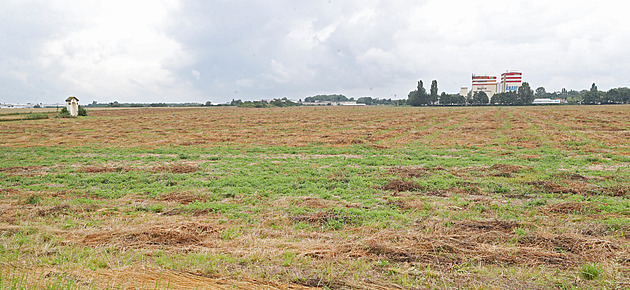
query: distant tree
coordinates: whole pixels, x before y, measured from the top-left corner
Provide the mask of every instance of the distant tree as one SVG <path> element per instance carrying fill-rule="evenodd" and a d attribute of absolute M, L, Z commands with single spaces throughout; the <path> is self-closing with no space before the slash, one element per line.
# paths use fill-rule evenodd
<path fill-rule="evenodd" d="M 517 96 L 517 104 L 520 105 L 528 105 L 532 103 L 535 97 L 533 92 L 528 83 L 524 82 L 518 89 Z"/>
<path fill-rule="evenodd" d="M 272 105 L 272 106 L 279 107 L 288 107 L 299 106 L 300 104 L 301 103 L 296 103 L 289 100 L 285 97 L 286 98 L 278 99 L 274 99 L 268 103 Z"/>
<path fill-rule="evenodd" d="M 430 95 L 429 102 L 427 103 L 434 104 L 438 101 L 438 87 L 437 80 L 432 80 L 431 86 L 430 89 Z"/>
<path fill-rule="evenodd" d="M 373 105 L 374 103 L 374 99 L 371 97 L 359 97 L 356 102 L 368 105 Z"/>
<path fill-rule="evenodd" d="M 621 103 L 627 104 L 630 103 L 630 89 L 626 87 L 621 87 L 623 88 L 618 88 L 620 96 L 620 99 Z"/>
<path fill-rule="evenodd" d="M 453 96 L 453 103 L 459 105 L 465 105 L 467 100 L 466 96 L 460 95 L 461 94 L 456 94 L 454 95 Z"/>
<path fill-rule="evenodd" d="M 487 94 L 483 91 L 478 91 L 473 94 L 473 99 L 472 97 L 473 104 L 481 105 L 482 104 L 488 104 L 489 102 L 489 100 Z"/>
<path fill-rule="evenodd" d="M 429 97 L 425 89 L 424 89 L 422 80 L 421 79 L 418 83 L 417 90 L 410 92 L 408 96 L 408 105 L 414 106 L 418 106 L 427 105 L 428 103 L 428 99 Z"/>
<path fill-rule="evenodd" d="M 538 87 L 535 92 L 535 97 L 538 98 L 547 98 L 548 96 L 548 95 L 544 87 Z"/>
<path fill-rule="evenodd" d="M 494 94 L 491 100 L 492 105 L 493 104 L 502 105 L 515 105 L 517 102 L 517 93 L 514 91 L 506 91 L 508 92 Z"/>
<path fill-rule="evenodd" d="M 442 93 L 439 98 L 439 104 L 442 105 L 451 105 L 453 102 L 451 95 L 447 94 L 446 92 L 442 92 Z"/>
<path fill-rule="evenodd" d="M 602 103 L 602 99 L 600 94 L 596 92 L 589 91 L 585 93 L 582 98 L 582 102 L 583 104 L 594 105 L 600 104 Z"/>
<path fill-rule="evenodd" d="M 211 101 L 207 101 L 205 104 L 205 106 L 212 106 L 212 105 Z"/>
<path fill-rule="evenodd" d="M 305 102 L 342 102 L 349 101 L 352 99 L 348 99 L 346 96 L 339 94 L 334 94 L 332 95 L 319 95 L 308 97 L 305 98 Z"/>
<path fill-rule="evenodd" d="M 238 106 L 242 104 L 243 103 L 240 99 L 236 100 L 232 99 L 232 100 L 229 105 L 232 106 Z"/>
<path fill-rule="evenodd" d="M 495 93 L 490 99 L 490 104 L 494 105 L 498 105 L 502 103 L 503 97 L 502 95 L 505 93 Z"/>
<path fill-rule="evenodd" d="M 602 104 L 617 104 L 622 103 L 620 90 L 615 88 L 609 90 L 609 91 L 602 95 Z"/>
<path fill-rule="evenodd" d="M 582 99 L 582 103 L 585 104 L 593 105 L 602 104 L 604 100 L 604 94 L 599 91 L 595 83 L 593 83 L 589 91 L 584 92 Z"/>

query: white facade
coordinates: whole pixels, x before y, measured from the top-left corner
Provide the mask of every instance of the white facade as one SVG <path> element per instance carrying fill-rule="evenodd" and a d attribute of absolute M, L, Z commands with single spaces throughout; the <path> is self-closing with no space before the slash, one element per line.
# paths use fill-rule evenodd
<path fill-rule="evenodd" d="M 78 101 L 79 101 L 76 97 L 72 96 L 66 99 L 66 108 L 71 116 L 78 116 Z"/>
<path fill-rule="evenodd" d="M 468 94 L 468 88 L 466 87 L 461 87 L 460 91 L 460 95 L 466 97 Z"/>
<path fill-rule="evenodd" d="M 497 92 L 497 77 L 495 76 L 482 75 L 478 76 L 473 74 L 472 79 L 472 90 L 471 90 L 473 94 L 476 92 L 482 91 L 486 93 L 489 99 Z"/>

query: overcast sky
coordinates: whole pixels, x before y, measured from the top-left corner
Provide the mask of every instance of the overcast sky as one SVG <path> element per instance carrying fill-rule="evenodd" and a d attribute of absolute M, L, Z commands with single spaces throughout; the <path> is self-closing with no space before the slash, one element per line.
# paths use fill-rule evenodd
<path fill-rule="evenodd" d="M 224 102 L 234 99 L 248 100 L 278 98 L 302 99 L 308 95 L 339 93 L 352 97 L 405 98 L 421 79 L 428 90 L 431 80 L 437 79 L 440 91 L 456 93 L 462 85 L 470 87 L 472 73 L 498 75 L 508 69 L 522 71 L 524 80 L 534 88 L 542 86 L 551 91 L 563 89 L 587 89 L 594 81 L 601 90 L 630 85 L 630 22 L 625 1 L 539 1 L 357 0 L 267 1 L 209 0 L 54 0 L 50 1 L 2 0 L 0 11 L 0 103 L 61 103 L 68 95 L 76 95 L 83 104 L 97 102 Z"/>

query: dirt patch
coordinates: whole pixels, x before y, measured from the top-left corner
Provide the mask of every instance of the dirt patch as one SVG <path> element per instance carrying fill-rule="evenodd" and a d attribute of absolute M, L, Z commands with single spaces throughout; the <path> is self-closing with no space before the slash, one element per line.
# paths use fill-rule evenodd
<path fill-rule="evenodd" d="M 583 181 L 587 181 L 589 178 L 582 175 L 576 173 L 562 172 L 563 173 L 556 174 L 551 177 L 553 177 L 562 180 L 566 180 Z"/>
<path fill-rule="evenodd" d="M 147 170 L 150 172 L 164 172 L 178 174 L 193 173 L 199 171 L 200 169 L 197 165 L 181 164 L 160 164 L 160 165 L 152 167 Z"/>
<path fill-rule="evenodd" d="M 60 206 L 48 207 L 50 208 L 39 209 L 36 214 L 36 215 L 41 217 L 50 216 L 66 215 L 71 213 L 74 210 L 68 205 L 58 205 Z"/>
<path fill-rule="evenodd" d="M 449 189 L 450 192 L 468 195 L 481 195 L 482 193 L 481 189 L 479 188 L 478 184 L 472 182 L 462 181 L 458 181 L 456 186 Z"/>
<path fill-rule="evenodd" d="M 630 195 L 630 185 L 615 185 L 617 186 L 606 187 L 600 190 L 603 194 L 611 196 L 626 197 Z"/>
<path fill-rule="evenodd" d="M 495 164 L 491 166 L 488 169 L 492 172 L 491 175 L 501 177 L 512 177 L 513 174 L 522 172 L 523 171 L 528 170 L 531 168 L 524 166 L 505 164 Z"/>
<path fill-rule="evenodd" d="M 46 173 L 44 167 L 42 166 L 15 166 L 17 167 L 12 167 L 0 168 L 0 172 L 4 172 L 13 175 L 29 176 L 42 175 Z"/>
<path fill-rule="evenodd" d="M 292 200 L 292 203 L 296 206 L 310 208 L 316 208 L 321 209 L 329 207 L 331 204 L 331 202 L 320 198 L 310 197 L 299 197 Z"/>
<path fill-rule="evenodd" d="M 431 169 L 422 167 L 409 166 L 407 167 L 393 167 L 388 169 L 389 173 L 400 177 L 404 179 L 413 178 L 422 178 L 427 176 L 431 174 Z"/>
<path fill-rule="evenodd" d="M 395 193 L 407 191 L 417 191 L 421 189 L 421 186 L 416 183 L 412 181 L 398 180 L 393 180 L 378 188 L 383 190 L 390 191 L 394 192 Z"/>
<path fill-rule="evenodd" d="M 563 214 L 576 213 L 582 213 L 586 211 L 590 211 L 594 210 L 599 212 L 593 203 L 577 202 L 565 202 L 548 205 L 544 210 L 551 213 L 559 213 Z"/>
<path fill-rule="evenodd" d="M 293 279 L 293 283 L 304 286 L 328 289 L 349 289 L 354 288 L 349 285 L 341 281 L 322 279 L 324 278 L 308 278 L 306 279 Z"/>
<path fill-rule="evenodd" d="M 404 199 L 392 200 L 388 200 L 386 204 L 394 206 L 402 210 L 420 210 L 424 209 L 425 205 L 424 207 L 425 202 L 424 201 L 410 198 L 406 198 Z"/>
<path fill-rule="evenodd" d="M 552 193 L 559 193 L 564 194 L 568 193 L 575 194 L 581 194 L 584 192 L 580 189 L 582 188 L 574 187 L 570 188 L 566 186 L 562 185 L 549 181 L 534 181 L 530 182 L 526 182 L 526 184 L 534 186 L 536 188 L 545 192 Z"/>
<path fill-rule="evenodd" d="M 182 223 L 163 224 L 143 226 L 136 228 L 130 228 L 107 230 L 87 235 L 80 240 L 80 244 L 96 245 L 105 244 L 120 244 L 130 247 L 140 247 L 148 245 L 203 245 L 205 239 L 219 232 L 215 227 L 205 224 L 200 224 L 193 222 L 180 222 Z"/>
<path fill-rule="evenodd" d="M 289 219 L 295 223 L 302 222 L 306 222 L 312 224 L 317 224 L 322 225 L 327 224 L 332 221 L 338 221 L 344 224 L 352 222 L 349 217 L 343 216 L 332 212 L 328 212 L 322 211 L 324 212 L 319 212 L 315 213 L 300 215 L 291 216 Z"/>
<path fill-rule="evenodd" d="M 127 166 L 85 166 L 78 169 L 79 172 L 90 173 L 104 173 L 123 172 L 128 172 L 132 170 L 132 168 Z"/>
<path fill-rule="evenodd" d="M 491 231 L 512 232 L 513 229 L 522 226 L 518 222 L 510 221 L 491 220 L 485 221 L 474 221 L 465 221 L 457 222 L 456 224 L 459 228 L 478 231 Z"/>
<path fill-rule="evenodd" d="M 13 188 L 0 188 L 0 194 L 7 195 L 17 195 L 21 193 L 21 191 L 17 189 Z"/>
<path fill-rule="evenodd" d="M 207 200 L 206 198 L 202 197 L 197 194 L 190 193 L 188 192 L 173 192 L 171 193 L 163 194 L 157 199 L 161 201 L 174 202 L 181 204 L 189 204 L 195 202 L 206 202 Z"/>

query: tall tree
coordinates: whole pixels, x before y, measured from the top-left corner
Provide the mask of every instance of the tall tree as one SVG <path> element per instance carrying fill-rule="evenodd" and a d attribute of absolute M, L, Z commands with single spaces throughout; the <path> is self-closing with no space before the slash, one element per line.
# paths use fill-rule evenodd
<path fill-rule="evenodd" d="M 417 90 L 410 92 L 408 96 L 408 104 L 412 106 L 418 106 L 427 105 L 429 102 L 429 97 L 425 89 L 424 89 L 422 80 L 421 79 L 418 83 Z"/>
<path fill-rule="evenodd" d="M 590 90 L 592 92 L 598 92 L 598 89 L 595 83 L 593 83 Z"/>
<path fill-rule="evenodd" d="M 435 104 L 438 100 L 438 87 L 437 80 L 432 80 L 430 91 L 430 100 L 429 100 L 431 104 Z"/>
<path fill-rule="evenodd" d="M 518 104 L 521 105 L 528 105 L 532 103 L 535 97 L 533 92 L 531 88 L 530 87 L 529 83 L 525 82 L 523 82 L 521 86 L 518 89 L 517 98 L 518 96 Z"/>

